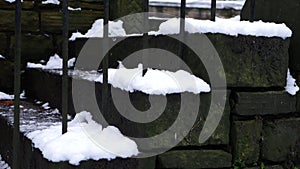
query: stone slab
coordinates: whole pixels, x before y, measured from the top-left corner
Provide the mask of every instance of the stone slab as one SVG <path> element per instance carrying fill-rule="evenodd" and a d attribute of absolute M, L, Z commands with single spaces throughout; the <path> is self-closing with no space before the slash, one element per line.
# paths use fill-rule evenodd
<path fill-rule="evenodd" d="M 27 31 L 34 32 L 38 31 L 39 27 L 39 17 L 37 12 L 33 11 L 23 11 L 22 14 L 22 22 L 21 20 L 22 27 L 22 31 Z M 15 18 L 15 11 L 13 10 L 0 10 L 0 17 L 1 21 L 0 26 L 0 31 L 7 31 L 14 32 L 14 28 L 15 22 L 14 24 Z"/>
<path fill-rule="evenodd" d="M 84 33 L 89 29 L 91 28 L 95 20 L 103 17 L 103 11 L 97 11 L 84 10 L 80 11 L 69 11 L 69 30 L 74 32 L 75 31 L 80 31 L 80 32 Z M 62 12 L 50 11 L 42 11 L 41 14 L 41 28 L 43 31 L 50 32 L 58 33 L 62 32 Z"/>
<path fill-rule="evenodd" d="M 230 154 L 221 150 L 184 150 L 180 151 L 170 151 L 158 156 L 157 163 L 157 168 L 160 169 L 188 169 L 213 168 L 228 168 L 232 166 L 231 163 L 232 158 Z"/>
<path fill-rule="evenodd" d="M 294 160 L 299 162 L 300 158 L 300 127 L 299 129 L 300 122 L 300 118 L 287 118 L 289 119 L 272 120 L 264 122 L 263 131 L 262 153 L 262 157 L 263 159 L 275 162 L 283 162 L 289 160 Z"/>
<path fill-rule="evenodd" d="M 262 121 L 260 120 L 252 120 L 248 121 L 235 121 L 233 122 L 232 131 L 233 154 L 234 157 L 237 161 L 238 159 L 248 164 L 254 164 L 258 162 L 260 155 L 260 146 L 262 127 Z"/>
<path fill-rule="evenodd" d="M 290 0 L 286 3 L 288 1 L 274 0 L 264 0 L 255 2 L 255 13 L 254 20 L 262 20 L 268 22 L 285 23 L 293 32 L 289 49 L 289 53 L 290 57 L 289 64 L 291 69 L 294 70 L 300 71 L 300 47 L 299 49 L 300 41 L 299 43 L 300 35 L 300 9 L 299 11 L 300 2 L 297 0 Z M 247 0 L 242 10 L 241 15 L 242 20 L 248 20 L 249 16 L 250 6 L 250 1 L 252 0 Z"/>
<path fill-rule="evenodd" d="M 235 114 L 248 116 L 255 115 L 274 115 L 281 114 L 294 113 L 296 110 L 296 97 L 289 94 L 285 91 L 274 91 L 270 92 L 237 92 L 233 94 L 231 99 L 233 100 L 233 111 Z"/>

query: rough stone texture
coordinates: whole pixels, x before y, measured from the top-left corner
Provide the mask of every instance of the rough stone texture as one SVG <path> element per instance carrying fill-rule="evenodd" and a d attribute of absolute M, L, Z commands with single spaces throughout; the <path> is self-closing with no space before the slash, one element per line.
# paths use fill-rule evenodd
<path fill-rule="evenodd" d="M 8 46 L 7 41 L 7 37 L 5 33 L 0 33 L 0 55 L 6 56 L 7 52 L 7 48 Z"/>
<path fill-rule="evenodd" d="M 0 59 L 0 91 L 5 92 L 7 92 L 12 93 L 13 89 L 13 82 L 14 78 L 13 74 L 14 70 L 14 65 L 13 63 L 6 60 L 4 60 Z"/>
<path fill-rule="evenodd" d="M 103 11 L 93 11 L 84 10 L 80 11 L 69 11 L 69 24 L 70 22 L 69 29 L 71 31 L 77 31 L 77 30 L 84 33 L 91 27 L 95 20 L 103 17 Z M 41 14 L 41 28 L 43 31 L 50 32 L 54 32 L 58 33 L 62 32 L 62 12 L 48 11 L 42 11 Z"/>
<path fill-rule="evenodd" d="M 277 86 L 284 87 L 286 82 L 286 73 L 288 66 L 288 50 L 289 40 L 284 40 L 280 38 L 271 38 L 261 37 L 243 36 L 239 35 L 238 37 L 222 35 L 223 34 L 208 34 L 208 37 L 218 52 L 224 67 L 226 75 L 228 86 L 233 87 L 266 87 Z"/>
<path fill-rule="evenodd" d="M 31 11 L 23 11 L 22 14 L 22 22 L 21 20 L 22 26 L 22 31 L 26 31 L 35 32 L 39 29 L 39 17 L 37 12 Z M 0 31 L 9 31 L 13 32 L 14 31 L 15 11 L 13 10 L 0 10 L 0 20 L 1 18 L 0 27 Z"/>
<path fill-rule="evenodd" d="M 211 94 L 201 94 L 200 102 L 200 110 L 198 114 L 197 120 L 187 137 L 183 138 L 185 139 L 177 146 L 193 146 L 214 145 L 229 145 L 230 120 L 230 116 L 229 97 L 230 92 L 228 90 L 227 95 L 227 97 L 225 101 L 226 104 L 223 112 L 222 118 L 216 129 L 212 135 L 207 141 L 203 143 L 199 143 L 199 138 L 201 130 L 202 131 L 205 120 L 206 120 L 210 105 L 212 105 L 212 110 L 211 108 L 210 113 L 216 113 L 221 108 L 218 105 L 217 101 L 215 102 L 211 102 Z"/>
<path fill-rule="evenodd" d="M 22 53 L 21 51 L 22 59 L 22 63 L 25 64 L 28 62 L 37 63 L 41 60 L 43 60 L 48 61 L 49 57 L 55 53 L 55 49 L 53 45 L 53 40 L 51 36 L 47 35 L 39 35 L 23 34 L 21 38 L 21 47 Z M 10 48 L 11 49 L 10 54 L 11 59 L 13 59 L 14 55 L 15 38 L 13 36 L 11 41 Z"/>
<path fill-rule="evenodd" d="M 256 1 L 255 6 L 255 20 L 271 21 L 279 23 L 285 23 L 288 27 L 292 29 L 293 33 L 289 50 L 290 58 L 289 62 L 290 68 L 296 70 L 300 71 L 300 47 L 299 49 L 300 41 L 299 43 L 300 35 L 300 11 L 299 9 L 300 5 L 300 1 L 296 0 L 283 1 L 281 0 L 264 0 L 260 1 Z M 247 0 L 244 6 L 241 14 L 241 18 L 247 20 L 249 17 L 249 12 L 250 0 Z"/>
<path fill-rule="evenodd" d="M 300 159 L 300 127 L 299 129 L 300 122 L 300 118 L 291 118 L 287 119 L 284 119 L 268 121 L 265 122 L 263 128 L 263 132 L 262 153 L 262 157 L 263 159 L 275 162 L 281 162 L 291 160 L 297 162 L 295 163 L 299 163 Z"/>
<path fill-rule="evenodd" d="M 131 14 L 138 13 L 143 11 L 142 7 L 143 3 L 143 1 L 137 0 L 111 0 L 110 3 L 110 11 L 111 16 L 110 16 L 112 20 Z"/>
<path fill-rule="evenodd" d="M 93 2 L 91 3 L 82 1 L 72 0 L 74 1 L 69 1 L 69 6 L 71 6 L 73 8 L 80 8 L 84 10 L 85 9 L 90 10 L 94 10 L 103 11 L 104 9 L 104 7 L 102 3 L 96 2 L 98 3 Z"/>
<path fill-rule="evenodd" d="M 271 166 L 265 166 L 265 168 L 262 169 L 283 169 L 284 169 L 282 166 L 278 165 L 275 165 Z M 263 168 L 259 167 L 250 167 L 248 168 L 248 167 L 244 169 L 261 169 Z"/>
<path fill-rule="evenodd" d="M 109 96 L 110 110 L 108 114 L 103 114 L 109 123 L 119 127 L 125 135 L 136 137 L 149 137 L 161 133 L 170 127 L 177 117 L 181 103 L 181 99 L 179 94 L 172 94 L 166 96 L 168 103 L 162 115 L 157 119 L 150 123 L 144 124 L 138 124 L 125 118 L 121 115 L 113 104 L 111 96 Z M 208 140 L 202 144 L 199 143 L 199 136 L 209 110 L 211 95 L 210 93 L 200 95 L 200 109 L 195 123 L 191 131 L 183 141 L 178 146 L 191 146 L 214 145 L 229 145 L 229 132 L 230 128 L 229 119 L 229 104 L 227 99 L 223 116 L 216 130 Z M 26 93 L 27 97 L 49 102 L 51 106 L 61 109 L 61 77 L 57 74 L 47 72 L 39 70 L 30 70 L 32 69 L 26 71 L 26 77 L 31 80 L 26 80 Z M 131 102 L 138 110 L 145 111 L 150 108 L 150 104 L 148 100 L 149 95 L 139 92 L 135 92 L 130 95 Z M 96 82 L 96 89 L 98 102 L 101 103 L 101 89 L 102 85 Z M 84 80 L 79 81 L 85 89 L 90 87 L 94 83 Z M 79 107 L 82 106 L 82 110 L 88 110 L 87 106 L 80 102 L 75 104 Z M 216 106 L 219 103 L 213 103 L 212 110 L 214 112 L 220 108 Z M 70 101 L 70 114 L 74 114 L 73 104 Z M 88 96 L 90 91 L 85 90 L 83 94 Z M 128 92 L 122 91 L 118 91 L 124 94 Z M 122 111 L 130 111 L 130 109 L 125 109 Z M 70 99 L 72 97 L 70 91 Z"/>
<path fill-rule="evenodd" d="M 20 133 L 20 150 L 21 148 L 20 155 L 20 168 L 25 169 L 88 169 L 133 169 L 155 169 L 155 163 L 156 157 L 152 157 L 143 159 L 133 158 L 117 158 L 109 161 L 107 160 L 103 160 L 93 161 L 95 160 L 82 161 L 79 166 L 70 165 L 68 162 L 51 162 L 44 158 L 43 157 L 42 152 L 38 149 L 34 148 L 31 140 L 26 137 L 24 133 Z M 1 137 L 0 142 L 0 151 L 3 158 L 11 167 L 13 163 L 12 153 L 13 149 L 13 126 L 8 123 L 4 117 L 0 116 L 0 131 L 1 135 L 6 137 Z M 0 107 L 0 111 L 7 111 L 7 108 Z M 31 108 L 36 109 L 36 105 L 29 104 Z"/>
<path fill-rule="evenodd" d="M 233 100 L 233 111 L 235 114 L 242 115 L 272 115 L 290 113 L 294 113 L 296 110 L 296 97 L 289 94 L 285 91 L 275 91 L 271 92 L 237 92 L 233 94 L 232 95 L 231 99 Z"/>
<path fill-rule="evenodd" d="M 231 167 L 231 154 L 228 153 L 221 150 L 184 150 L 180 151 L 173 151 L 167 152 L 158 156 L 157 164 L 157 168 L 162 169 L 184 169 L 215 168 L 227 168 Z"/>
<path fill-rule="evenodd" d="M 247 164 L 253 164 L 258 162 L 260 154 L 260 144 L 262 128 L 262 121 L 260 120 L 253 120 L 249 121 L 234 121 L 233 123 L 232 132 L 233 153 L 234 159 L 238 159 L 243 161 Z"/>

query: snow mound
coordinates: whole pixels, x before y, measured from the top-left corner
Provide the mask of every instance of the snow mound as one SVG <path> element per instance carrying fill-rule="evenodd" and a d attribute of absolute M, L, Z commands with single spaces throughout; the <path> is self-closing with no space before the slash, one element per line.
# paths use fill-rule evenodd
<path fill-rule="evenodd" d="M 45 0 L 47 1 L 42 1 L 42 4 L 50 4 L 59 5 L 60 3 L 60 1 L 58 0 Z"/>
<path fill-rule="evenodd" d="M 14 95 L 9 95 L 5 93 L 1 92 L 0 93 L 0 100 L 13 100 L 14 99 Z"/>
<path fill-rule="evenodd" d="M 299 88 L 296 83 L 296 80 L 291 76 L 290 71 L 288 68 L 287 77 L 287 83 L 285 89 L 288 93 L 292 95 L 296 95 L 296 94 L 299 90 Z"/>
<path fill-rule="evenodd" d="M 50 161 L 54 162 L 67 161 L 71 164 L 75 165 L 79 165 L 81 161 L 90 160 L 96 160 L 105 159 L 109 160 L 114 159 L 118 157 L 126 158 L 134 156 L 138 154 L 138 151 L 136 143 L 123 135 L 121 133 L 116 127 L 110 126 L 103 129 L 101 125 L 92 120 L 92 115 L 88 112 L 84 111 L 77 114 L 73 120 L 68 123 L 68 132 L 64 134 L 61 134 L 61 125 L 53 126 L 46 129 L 34 131 L 26 135 L 31 139 L 35 147 L 40 149 L 44 157 Z"/>
<path fill-rule="evenodd" d="M 79 33 L 81 32 L 72 33 L 72 35 L 69 39 L 70 41 L 74 41 L 77 38 L 82 38 L 99 37 L 103 37 L 103 19 L 98 19 L 93 23 L 92 28 L 88 30 L 89 31 L 85 34 Z M 123 21 L 120 20 L 115 22 L 113 21 L 109 21 L 109 36 L 112 37 L 121 37 L 126 36 L 126 33 L 123 27 Z"/>
<path fill-rule="evenodd" d="M 210 86 L 206 82 L 199 78 L 183 70 L 179 70 L 175 72 L 172 72 L 164 70 L 156 70 L 149 68 L 144 76 L 142 76 L 143 67 L 140 63 L 137 68 L 131 69 L 126 68 L 120 63 L 119 69 L 108 69 L 108 82 L 114 87 L 119 88 L 123 90 L 133 92 L 134 90 L 143 92 L 147 94 L 158 95 L 164 95 L 174 93 L 191 92 L 197 94 L 201 92 L 210 92 Z M 103 83 L 103 76 L 101 73 L 100 77 L 94 81 Z"/>
<path fill-rule="evenodd" d="M 28 62 L 27 64 L 27 68 L 33 68 L 50 69 L 62 69 L 63 65 L 63 60 L 59 55 L 55 54 L 55 55 L 50 57 L 48 63 L 47 61 L 46 65 L 43 65 L 39 63 L 38 64 L 34 63 L 33 63 Z M 69 68 L 74 66 L 74 64 L 76 60 L 75 58 L 71 58 L 73 59 L 68 60 L 68 66 Z"/>
<path fill-rule="evenodd" d="M 11 168 L 6 162 L 2 160 L 2 156 L 0 154 L 0 169 L 11 169 Z"/>
<path fill-rule="evenodd" d="M 215 22 L 208 20 L 199 20 L 191 18 L 186 18 L 185 30 L 190 33 L 219 33 L 233 36 L 244 35 L 258 36 L 269 37 L 280 37 L 284 39 L 291 36 L 292 32 L 284 23 L 280 24 L 273 23 L 269 23 L 258 21 L 252 23 L 248 21 L 239 21 L 236 19 L 222 19 L 218 18 Z M 178 34 L 180 26 L 180 18 L 174 18 L 162 23 L 159 27 L 159 30 L 156 32 L 153 31 L 149 33 L 152 35 L 157 35 L 161 34 L 165 35 L 172 34 Z"/>

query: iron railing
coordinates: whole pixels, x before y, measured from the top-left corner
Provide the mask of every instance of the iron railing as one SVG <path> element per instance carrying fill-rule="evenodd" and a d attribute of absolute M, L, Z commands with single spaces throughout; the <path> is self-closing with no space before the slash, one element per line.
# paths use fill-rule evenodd
<path fill-rule="evenodd" d="M 14 103 L 14 119 L 13 142 L 13 169 L 20 169 L 21 165 L 20 164 L 20 103 L 21 73 L 21 15 L 22 7 L 21 0 L 16 0 L 15 15 L 15 53 L 14 60 L 15 64 L 14 71 L 14 94 L 15 98 Z M 63 39 L 62 47 L 63 61 L 63 67 L 62 90 L 62 133 L 67 132 L 67 116 L 69 108 L 68 106 L 69 100 L 68 95 L 69 97 L 68 86 L 69 88 L 68 79 L 68 67 L 67 63 L 68 57 L 68 45 L 69 23 L 68 4 L 68 0 L 63 0 L 63 14 L 62 18 L 63 24 L 63 31 L 62 35 Z M 102 96 L 102 110 L 106 112 L 108 111 L 108 72 L 109 54 L 104 54 L 104 58 L 102 62 L 103 77 Z M 109 4 L 109 0 L 104 0 L 104 18 L 103 45 L 107 47 L 109 42 L 108 39 Z M 181 0 L 180 13 L 180 32 L 181 36 L 184 36 L 185 28 L 186 0 Z M 216 12 L 216 0 L 211 0 L 211 20 L 215 22 Z M 255 0 L 251 0 L 250 5 L 250 12 L 249 19 L 252 23 L 254 20 L 254 16 Z M 144 4 L 143 11 L 147 13 L 149 6 L 149 0 L 144 0 Z M 146 32 L 143 37 L 146 39 L 143 41 L 145 49 L 148 45 L 148 35 Z M 179 54 L 182 59 L 183 57 L 183 48 L 182 44 L 179 49 Z M 148 14 L 145 18 L 146 28 L 148 28 Z M 145 65 L 148 63 L 144 63 Z"/>

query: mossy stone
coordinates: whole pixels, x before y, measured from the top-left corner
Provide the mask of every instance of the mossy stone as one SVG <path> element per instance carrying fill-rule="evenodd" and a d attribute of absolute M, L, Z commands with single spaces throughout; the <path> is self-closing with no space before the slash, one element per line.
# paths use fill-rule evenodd
<path fill-rule="evenodd" d="M 164 153 L 165 154 L 158 155 L 157 164 L 157 168 L 172 169 L 191 169 L 210 168 L 228 168 L 232 166 L 231 161 L 232 159 L 231 154 L 221 150 L 183 150 L 179 151 L 172 151 Z"/>
<path fill-rule="evenodd" d="M 287 118 L 289 119 L 272 120 L 264 122 L 263 131 L 262 153 L 262 159 L 267 160 L 275 162 L 282 162 L 288 160 L 294 160 L 299 162 L 300 158 L 300 127 L 299 129 L 300 122 L 300 118 Z"/>
<path fill-rule="evenodd" d="M 262 20 L 268 22 L 285 23 L 293 32 L 289 49 L 289 53 L 290 57 L 289 62 L 289 67 L 294 70 L 300 71 L 300 40 L 299 42 L 300 36 L 300 11 L 299 9 L 300 5 L 300 1 L 296 0 L 283 1 L 281 0 L 263 0 L 255 2 L 255 11 L 254 20 Z M 242 20 L 249 20 L 250 2 L 252 0 L 247 0 L 242 10 L 241 15 Z"/>
<path fill-rule="evenodd" d="M 27 31 L 34 32 L 38 31 L 39 27 L 39 17 L 38 12 L 32 11 L 22 11 L 22 18 L 21 22 L 22 26 L 22 31 Z M 13 10 L 0 10 L 0 20 L 1 18 L 0 27 L 0 31 L 7 31 L 14 32 L 15 22 L 15 11 Z"/>
<path fill-rule="evenodd" d="M 258 162 L 260 154 L 260 144 L 262 128 L 262 121 L 260 120 L 251 120 L 249 121 L 235 121 L 233 122 L 232 133 L 233 150 L 233 155 L 235 160 L 241 160 L 245 162 L 247 164 L 253 164 Z"/>

